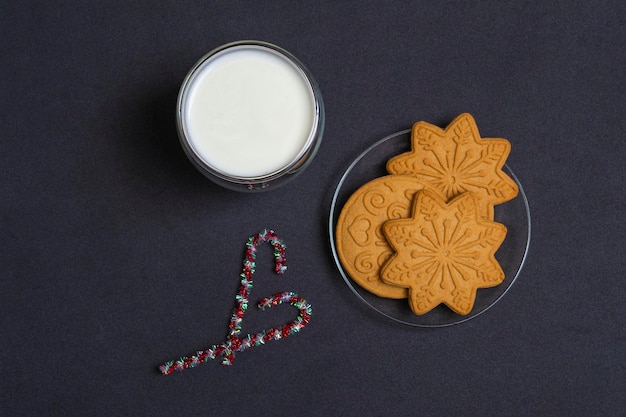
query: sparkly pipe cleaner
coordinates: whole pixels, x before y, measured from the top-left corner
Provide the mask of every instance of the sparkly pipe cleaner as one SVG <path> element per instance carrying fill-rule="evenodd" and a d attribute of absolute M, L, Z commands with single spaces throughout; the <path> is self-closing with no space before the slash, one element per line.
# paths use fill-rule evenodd
<path fill-rule="evenodd" d="M 278 340 L 298 332 L 308 324 L 312 313 L 312 309 L 310 304 L 293 292 L 287 292 L 279 293 L 261 300 L 257 305 L 261 310 L 284 303 L 288 303 L 299 310 L 299 314 L 296 319 L 280 328 L 273 328 L 240 338 L 243 317 L 248 305 L 248 301 L 253 282 L 252 277 L 255 271 L 258 243 L 268 242 L 274 247 L 275 272 L 282 275 L 286 270 L 285 246 L 273 230 L 264 230 L 256 235 L 249 238 L 246 244 L 246 252 L 243 264 L 243 271 L 240 275 L 241 279 L 238 293 L 236 297 L 236 306 L 233 311 L 226 340 L 222 343 L 198 352 L 194 355 L 167 362 L 159 367 L 163 375 L 193 367 L 219 356 L 223 356 L 222 365 L 232 365 L 235 357 L 235 353 L 263 344 L 271 340 Z"/>

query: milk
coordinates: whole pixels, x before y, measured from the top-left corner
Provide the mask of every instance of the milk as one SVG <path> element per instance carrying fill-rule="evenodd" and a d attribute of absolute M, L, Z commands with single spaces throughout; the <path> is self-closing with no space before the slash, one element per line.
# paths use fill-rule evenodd
<path fill-rule="evenodd" d="M 212 169 L 228 177 L 249 178 L 261 178 L 280 171 L 301 158 L 311 145 L 318 121 L 316 114 L 316 100 L 310 81 L 302 70 L 285 56 L 271 49 L 260 46 L 245 44 L 224 49 L 202 62 L 189 77 L 185 89 L 179 98 L 181 128 L 189 146 L 198 159 Z"/>

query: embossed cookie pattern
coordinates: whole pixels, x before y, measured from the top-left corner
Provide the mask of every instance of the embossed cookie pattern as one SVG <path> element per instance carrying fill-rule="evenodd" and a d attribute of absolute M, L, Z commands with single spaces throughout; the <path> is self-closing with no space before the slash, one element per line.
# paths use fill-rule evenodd
<path fill-rule="evenodd" d="M 409 304 L 415 314 L 422 315 L 443 302 L 458 314 L 465 315 L 472 310 L 478 288 L 492 287 L 501 283 L 504 278 L 504 273 L 494 255 L 506 235 L 506 226 L 492 221 L 481 220 L 475 196 L 470 193 L 464 193 L 448 203 L 440 196 L 425 189 L 416 195 L 411 217 L 406 219 L 388 220 L 383 227 L 384 234 L 395 253 L 382 268 L 380 273 L 383 281 L 409 289 Z"/>
<path fill-rule="evenodd" d="M 384 176 L 373 180 L 365 184 L 353 193 L 342 209 L 337 223 L 336 232 L 337 251 L 341 262 L 347 274 L 359 285 L 370 292 L 382 297 L 393 298 L 407 298 L 408 293 L 406 288 L 387 284 L 380 279 L 380 268 L 393 253 L 382 232 L 382 224 L 389 219 L 409 218 L 414 194 L 425 187 L 421 181 L 415 178 L 406 176 Z"/>
<path fill-rule="evenodd" d="M 465 192 L 476 193 L 482 219 L 493 220 L 493 206 L 513 199 L 518 193 L 517 185 L 502 169 L 510 151 L 510 144 L 507 139 L 497 138 L 484 139 L 480 137 L 476 123 L 470 114 L 464 113 L 455 118 L 445 130 L 423 121 L 414 124 L 411 135 L 412 151 L 390 158 L 386 167 L 389 174 L 396 175 L 412 175 L 433 186 L 443 193 L 449 201 L 453 198 Z"/>

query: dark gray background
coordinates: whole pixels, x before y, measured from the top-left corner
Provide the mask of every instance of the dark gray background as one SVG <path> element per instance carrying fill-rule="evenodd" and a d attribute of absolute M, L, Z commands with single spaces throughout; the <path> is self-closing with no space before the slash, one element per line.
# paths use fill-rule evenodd
<path fill-rule="evenodd" d="M 625 120 L 625 2 L 440 2 L 399 0 L 391 2 L 324 1 L 132 2 L 5 2 L 0 8 L 1 93 L 0 204 L 0 414 L 5 416 L 218 415 L 512 415 L 625 415 L 626 406 L 624 306 Z M 418 329 L 399 326 L 372 311 L 356 299 L 335 268 L 329 247 L 327 221 L 332 193 L 344 169 L 363 150 L 382 137 L 425 120 L 443 127 L 461 112 L 472 112 L 484 137 L 506 137 L 513 145 L 508 163 L 527 190 L 533 221 L 531 249 L 520 278 L 499 304 L 472 321 L 445 329 Z M 327 123 L 323 144 L 313 164 L 296 181 L 269 194 L 245 195 L 215 187 L 192 167 L 179 146 L 174 123 L 175 100 L 181 80 L 197 59 L 214 47 L 238 39 L 259 39 L 275 43 L 294 53 L 316 76 L 326 101 Z M 232 368 L 214 362 L 166 378 L 157 373 L 159 363 L 224 341 L 247 237 L 266 227 L 273 227 L 286 241 L 289 270 L 283 278 L 272 275 L 270 250 L 262 250 L 253 301 L 278 289 L 296 291 L 310 301 L 315 311 L 310 325 L 296 336 L 239 354 Z M 244 332 L 258 331 L 294 316 L 292 308 L 246 316 Z"/>

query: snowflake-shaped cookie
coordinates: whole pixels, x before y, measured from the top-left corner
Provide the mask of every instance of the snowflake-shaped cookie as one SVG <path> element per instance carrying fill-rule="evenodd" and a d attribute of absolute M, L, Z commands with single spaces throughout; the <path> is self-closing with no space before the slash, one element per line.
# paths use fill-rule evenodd
<path fill-rule="evenodd" d="M 493 220 L 493 206 L 510 200 L 517 196 L 518 192 L 517 184 L 501 170 L 512 148 L 506 139 L 498 138 L 481 138 L 476 124 L 471 114 L 465 113 L 458 116 L 445 130 L 423 121 L 414 124 L 411 135 L 412 150 L 389 159 L 386 167 L 389 174 L 414 176 L 430 184 L 442 192 L 449 200 L 467 191 L 476 193 L 482 219 Z"/>
<path fill-rule="evenodd" d="M 396 219 L 387 221 L 383 226 L 384 234 L 395 253 L 381 269 L 381 278 L 388 283 L 409 289 L 409 303 L 414 313 L 420 315 L 426 313 L 443 302 L 458 314 L 466 315 L 473 309 L 477 289 L 495 286 L 503 281 L 504 273 L 494 255 L 504 239 L 507 231 L 506 227 L 499 223 L 480 219 L 475 196 L 470 193 L 463 193 L 448 203 L 436 193 L 425 190 L 418 193 L 415 199 L 411 217 L 407 219 Z"/>

